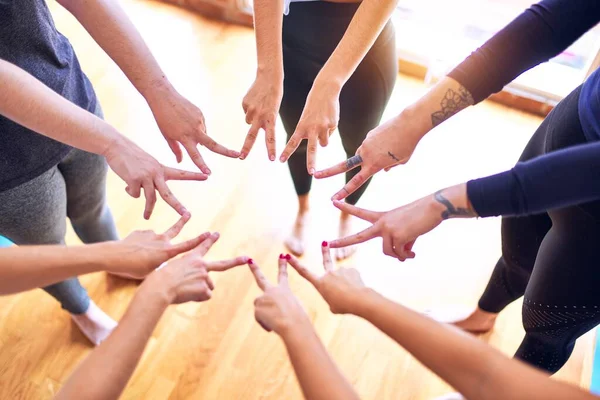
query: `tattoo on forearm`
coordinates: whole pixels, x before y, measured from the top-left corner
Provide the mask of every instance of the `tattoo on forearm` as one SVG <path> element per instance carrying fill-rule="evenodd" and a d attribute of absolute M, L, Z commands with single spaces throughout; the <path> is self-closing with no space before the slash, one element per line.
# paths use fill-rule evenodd
<path fill-rule="evenodd" d="M 445 220 L 452 217 L 456 216 L 460 216 L 473 217 L 477 215 L 471 210 L 467 208 L 462 208 L 460 207 L 456 208 L 448 199 L 444 197 L 441 190 L 434 193 L 434 199 L 445 206 L 446 206 L 446 210 L 442 212 L 441 216 Z"/>
<path fill-rule="evenodd" d="M 441 109 L 431 114 L 432 126 L 435 127 L 470 105 L 475 104 L 472 96 L 468 90 L 462 86 L 460 86 L 457 91 L 450 89 L 446 92 L 440 103 Z"/>
<path fill-rule="evenodd" d="M 401 161 L 393 154 L 394 153 L 388 151 L 388 154 L 394 161 L 399 162 Z"/>
<path fill-rule="evenodd" d="M 346 166 L 348 170 L 352 169 L 356 166 L 362 164 L 363 161 L 361 156 L 360 155 L 356 155 L 346 160 Z"/>

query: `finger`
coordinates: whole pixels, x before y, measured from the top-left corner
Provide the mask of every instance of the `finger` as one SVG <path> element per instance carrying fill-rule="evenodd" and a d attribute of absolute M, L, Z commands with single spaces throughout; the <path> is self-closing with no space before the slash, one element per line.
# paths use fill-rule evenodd
<path fill-rule="evenodd" d="M 256 319 L 257 322 L 265 331 L 270 332 L 273 330 L 267 326 L 267 325 L 260 321 L 261 320 Z"/>
<path fill-rule="evenodd" d="M 211 276 L 208 276 L 204 279 L 206 279 L 206 283 L 209 289 L 212 291 L 216 288 L 215 287 L 214 283 L 210 277 Z"/>
<path fill-rule="evenodd" d="M 280 157 L 280 161 L 283 162 L 287 161 L 291 155 L 295 152 L 298 147 L 303 139 L 302 139 L 300 135 L 296 133 L 295 132 L 289 140 L 285 148 Z"/>
<path fill-rule="evenodd" d="M 278 283 L 281 285 L 288 285 L 288 284 L 287 261 L 284 255 L 280 254 L 279 258 L 278 267 Z"/>
<path fill-rule="evenodd" d="M 364 242 L 376 237 L 379 235 L 379 228 L 375 225 L 374 225 L 356 234 L 352 235 L 329 242 L 329 248 L 338 248 L 345 247 L 356 244 Z"/>
<path fill-rule="evenodd" d="M 359 173 L 352 178 L 341 190 L 332 197 L 332 200 L 341 200 L 345 198 L 351 194 L 363 185 L 373 174 L 368 172 L 363 168 Z"/>
<path fill-rule="evenodd" d="M 180 146 L 178 142 L 174 140 L 167 140 L 167 142 L 172 151 L 176 157 L 176 159 L 177 163 L 181 163 L 183 159 L 183 154 Z"/>
<path fill-rule="evenodd" d="M 339 209 L 344 212 L 357 217 L 366 221 L 373 223 L 377 221 L 384 213 L 372 211 L 360 208 L 350 204 L 346 202 L 338 201 L 333 201 L 333 205 Z"/>
<path fill-rule="evenodd" d="M 391 238 L 388 236 L 384 236 L 383 239 L 382 250 L 385 255 L 399 259 L 402 258 L 400 255 L 396 254 Z"/>
<path fill-rule="evenodd" d="M 206 232 L 195 238 L 189 240 L 172 246 L 170 253 L 169 254 L 171 258 L 179 254 L 187 252 L 197 247 L 204 241 L 210 237 L 211 233 L 210 232 Z"/>
<path fill-rule="evenodd" d="M 126 192 L 131 196 L 135 198 L 139 198 L 141 193 L 141 188 L 140 183 L 137 182 L 133 184 L 129 184 L 125 189 Z"/>
<path fill-rule="evenodd" d="M 197 148 L 195 143 L 186 142 L 188 143 L 183 143 L 184 146 L 194 164 L 205 174 L 210 175 L 211 171 L 210 170 L 204 161 L 200 153 Z"/>
<path fill-rule="evenodd" d="M 196 252 L 201 256 L 204 256 L 210 249 L 214 243 L 218 240 L 220 236 L 218 232 L 214 232 L 205 240 L 197 246 L 197 248 L 193 251 Z"/>
<path fill-rule="evenodd" d="M 223 260 L 212 262 L 207 263 L 206 269 L 210 272 L 222 272 L 230 269 L 237 266 L 243 265 L 247 263 L 250 257 L 245 256 L 241 256 L 231 259 L 227 260 Z"/>
<path fill-rule="evenodd" d="M 346 172 L 355 168 L 363 163 L 362 157 L 358 154 L 342 162 L 324 170 L 315 172 L 314 176 L 319 179 L 326 178 Z"/>
<path fill-rule="evenodd" d="M 240 154 L 240 159 L 244 160 L 248 155 L 252 148 L 257 138 L 260 127 L 259 123 L 256 121 L 254 121 L 248 132 Z"/>
<path fill-rule="evenodd" d="M 252 259 L 251 258 L 248 262 L 249 267 L 260 289 L 265 290 L 270 287 L 271 287 L 271 285 L 258 266 L 254 263 Z"/>
<path fill-rule="evenodd" d="M 322 244 L 322 250 L 323 264 L 325 271 L 329 272 L 334 270 L 334 265 L 331 256 L 330 248 L 328 243 L 324 241 Z"/>
<path fill-rule="evenodd" d="M 227 157 L 233 158 L 237 158 L 240 156 L 239 152 L 229 149 L 222 145 L 218 143 L 207 135 L 203 135 L 203 145 L 213 152 Z"/>
<path fill-rule="evenodd" d="M 144 182 L 143 184 L 144 194 L 146 199 L 146 203 L 144 213 L 144 217 L 147 221 L 149 219 L 153 211 L 154 207 L 156 203 L 156 196 L 154 184 L 151 182 Z"/>
<path fill-rule="evenodd" d="M 328 144 L 329 140 L 330 132 L 322 132 L 319 136 L 319 143 L 321 147 L 326 147 Z"/>
<path fill-rule="evenodd" d="M 178 221 L 163 233 L 163 235 L 167 237 L 170 240 L 174 238 L 180 233 L 182 229 L 189 220 L 191 218 L 191 214 L 187 213 L 185 213 Z"/>
<path fill-rule="evenodd" d="M 412 251 L 412 249 L 414 245 L 416 240 L 414 240 L 404 245 L 405 252 L 409 255 L 408 256 L 407 258 L 415 258 L 416 254 Z"/>
<path fill-rule="evenodd" d="M 173 194 L 170 190 L 162 177 L 155 179 L 156 190 L 157 189 L 162 199 L 177 212 L 181 215 L 184 216 L 190 212 L 183 205 Z"/>
<path fill-rule="evenodd" d="M 304 278 L 316 287 L 320 278 L 315 274 L 309 270 L 303 265 L 294 257 L 286 254 L 286 259 L 289 264 Z"/>
<path fill-rule="evenodd" d="M 269 159 L 270 161 L 274 161 L 276 156 L 276 148 L 275 129 L 273 125 L 273 123 L 269 123 L 266 128 L 265 131 L 265 138 Z"/>
<path fill-rule="evenodd" d="M 182 170 L 175 168 L 168 167 L 164 167 L 164 173 L 165 181 L 172 180 L 185 180 L 204 181 L 208 179 L 208 175 L 203 173 L 194 172 Z"/>
<path fill-rule="evenodd" d="M 315 173 L 316 162 L 317 144 L 317 136 L 313 134 L 309 135 L 307 149 L 307 169 L 309 174 L 312 175 Z"/>

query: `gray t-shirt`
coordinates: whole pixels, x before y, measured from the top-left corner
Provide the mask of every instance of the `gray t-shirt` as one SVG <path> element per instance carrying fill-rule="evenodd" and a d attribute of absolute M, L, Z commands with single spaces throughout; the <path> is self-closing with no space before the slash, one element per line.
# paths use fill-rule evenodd
<path fill-rule="evenodd" d="M 68 40 L 56 30 L 51 14 L 44 0 L 0 0 L 0 58 L 16 65 L 34 76 L 57 93 L 79 106 L 91 112 L 95 110 L 97 101 L 92 85 L 82 71 L 73 49 Z M 0 191 L 4 191 L 20 185 L 40 175 L 59 163 L 72 148 L 36 133 L 1 116 L 0 117 Z"/>

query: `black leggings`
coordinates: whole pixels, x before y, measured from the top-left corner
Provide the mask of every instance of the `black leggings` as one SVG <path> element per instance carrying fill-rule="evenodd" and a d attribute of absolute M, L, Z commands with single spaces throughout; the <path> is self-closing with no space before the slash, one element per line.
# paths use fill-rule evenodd
<path fill-rule="evenodd" d="M 549 211 L 543 214 L 525 217 L 508 217 L 502 219 L 502 256 L 497 263 L 487 287 L 479 302 L 479 307 L 485 311 L 497 313 L 514 300 L 524 295 L 522 318 L 526 334 L 515 356 L 524 361 L 553 373 L 562 367 L 571 355 L 576 339 L 600 323 L 600 201 Z M 520 159 L 524 161 L 560 149 L 587 142 L 581 127 L 578 114 L 579 87 L 558 104 L 546 118 L 530 140 Z M 597 182 L 590 182 L 586 184 L 600 184 Z"/>
<path fill-rule="evenodd" d="M 345 32 L 360 3 L 334 3 L 323 1 L 296 3 L 291 3 L 289 15 L 284 17 L 283 29 L 284 92 L 280 110 L 280 115 L 289 140 L 294 132 L 303 110 L 306 99 L 317 75 L 335 49 Z M 365 138 L 368 132 L 378 125 L 393 89 L 397 74 L 397 60 L 395 54 L 395 35 L 392 23 L 388 22 L 375 43 L 341 91 L 340 100 L 340 118 L 338 128 L 347 157 L 353 156 Z M 312 177 L 308 174 L 306 164 L 307 142 L 304 139 L 288 163 L 297 195 L 304 195 L 310 191 Z M 346 199 L 349 203 L 356 204 L 367 186 L 368 182 Z M 361 170 L 357 168 L 345 174 L 347 182 Z"/>

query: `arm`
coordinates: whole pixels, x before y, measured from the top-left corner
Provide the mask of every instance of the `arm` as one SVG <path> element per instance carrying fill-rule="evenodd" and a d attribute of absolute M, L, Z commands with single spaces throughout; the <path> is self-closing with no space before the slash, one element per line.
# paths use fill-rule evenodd
<path fill-rule="evenodd" d="M 556 399 L 589 400 L 598 398 L 576 387 L 550 379 L 548 375 L 521 362 L 507 357 L 480 340 L 455 328 L 441 324 L 391 301 L 371 290 L 365 288 L 361 294 L 356 293 L 356 298 L 361 300 L 361 304 L 356 305 L 355 314 L 367 320 L 398 343 L 427 367 L 455 388 L 468 399 L 477 400 L 529 399 L 540 398 L 551 400 Z"/>
<path fill-rule="evenodd" d="M 259 130 L 264 129 L 268 155 L 270 160 L 274 162 L 276 154 L 275 125 L 283 94 L 283 79 L 284 75 L 283 66 L 282 33 L 283 0 L 255 0 L 253 4 L 254 10 L 254 22 L 257 53 L 257 71 L 255 81 L 244 98 L 242 104 L 246 119 L 246 123 L 251 125 L 240 154 L 242 160 L 247 157 L 256 140 Z"/>
<path fill-rule="evenodd" d="M 229 157 L 238 157 L 239 153 L 225 148 L 206 135 L 206 131 L 204 117 L 200 110 L 184 98 L 174 89 L 138 32 L 116 0 L 57 0 L 60 4 L 73 14 L 94 39 L 116 63 L 148 103 L 160 129 L 179 162 L 183 159 L 180 143 L 189 154 L 192 160 L 203 173 L 210 174 L 210 170 L 206 165 L 196 147 L 199 143 L 210 150 Z"/>
<path fill-rule="evenodd" d="M 127 384 L 137 365 L 149 339 L 155 327 L 166 309 L 171 303 L 171 295 L 160 281 L 148 278 L 140 287 L 125 314 L 112 334 L 79 365 L 61 389 L 55 399 L 62 399 L 83 398 L 92 400 L 117 399 Z"/>
<path fill-rule="evenodd" d="M 208 274 L 212 271 L 225 271 L 247 262 L 247 257 L 239 257 L 234 259 L 212 262 L 208 262 L 202 259 L 219 237 L 217 233 L 204 236 L 199 245 L 185 256 L 169 262 L 165 267 L 153 272 L 141 285 L 126 313 L 113 333 L 79 365 L 57 395 L 56 399 L 69 399 L 78 398 L 94 400 L 110 400 L 119 398 L 135 369 L 150 337 L 161 316 L 170 304 L 179 304 L 192 301 L 199 302 L 210 300 L 214 285 Z"/>
<path fill-rule="evenodd" d="M 171 240 L 177 236 L 189 218 L 189 215 L 182 218 L 162 235 L 149 231 L 137 231 L 120 241 L 70 247 L 49 245 L 43 246 L 16 246 L 0 249 L 0 295 L 6 295 L 49 285 L 76 276 L 101 271 L 124 275 L 137 279 L 144 277 L 167 260 L 195 247 L 208 236 L 204 234 L 179 244 L 172 244 Z"/>

